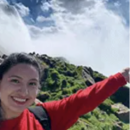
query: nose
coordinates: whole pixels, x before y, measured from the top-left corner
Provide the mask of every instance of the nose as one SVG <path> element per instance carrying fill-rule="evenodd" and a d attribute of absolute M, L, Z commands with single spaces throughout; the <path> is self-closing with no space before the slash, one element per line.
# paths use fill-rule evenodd
<path fill-rule="evenodd" d="M 19 91 L 20 95 L 24 97 L 28 95 L 29 93 L 28 87 L 25 85 L 21 86 L 21 87 Z"/>

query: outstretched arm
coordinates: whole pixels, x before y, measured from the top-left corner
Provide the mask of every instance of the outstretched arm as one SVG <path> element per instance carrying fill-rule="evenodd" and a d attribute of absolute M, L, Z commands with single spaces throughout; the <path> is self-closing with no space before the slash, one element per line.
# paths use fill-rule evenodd
<path fill-rule="evenodd" d="M 112 76 L 87 88 L 83 90 L 80 90 L 76 93 L 67 98 L 57 101 L 53 101 L 41 104 L 43 105 L 43 106 L 48 112 L 51 119 L 52 130 L 65 130 L 72 126 L 77 120 L 79 117 L 80 116 L 91 111 L 99 105 L 107 98 L 117 91 L 120 87 L 126 84 L 129 79 L 128 76 L 129 78 L 128 72 L 129 74 L 129 70 L 123 70 L 123 71 Z"/>

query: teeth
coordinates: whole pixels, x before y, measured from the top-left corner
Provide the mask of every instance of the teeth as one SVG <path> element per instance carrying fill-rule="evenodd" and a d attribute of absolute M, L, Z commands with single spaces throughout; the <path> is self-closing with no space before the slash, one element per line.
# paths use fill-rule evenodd
<path fill-rule="evenodd" d="M 25 102 L 27 100 L 25 99 L 24 99 L 13 97 L 14 100 L 21 102 Z"/>

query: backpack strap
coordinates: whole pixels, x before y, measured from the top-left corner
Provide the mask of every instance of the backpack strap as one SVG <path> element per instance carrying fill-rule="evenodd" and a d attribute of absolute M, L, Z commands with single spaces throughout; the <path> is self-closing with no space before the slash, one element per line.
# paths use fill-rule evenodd
<path fill-rule="evenodd" d="M 51 121 L 49 116 L 46 110 L 44 110 L 46 109 L 41 106 L 35 106 L 37 107 L 32 107 L 28 108 L 30 112 L 34 114 L 35 117 L 40 123 L 45 130 L 51 130 Z"/>

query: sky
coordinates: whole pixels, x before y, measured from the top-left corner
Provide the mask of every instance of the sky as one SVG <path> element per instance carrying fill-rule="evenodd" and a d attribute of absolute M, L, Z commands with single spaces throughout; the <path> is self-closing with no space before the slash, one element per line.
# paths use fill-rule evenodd
<path fill-rule="evenodd" d="M 71 63 L 78 65 L 89 66 L 93 69 L 100 72 L 107 76 L 114 74 L 129 66 L 129 4 L 129 0 L 97 0 L 60 0 L 35 0 L 37 1 L 25 0 L 0 0 L 0 48 L 1 48 L 0 52 L 8 54 L 14 52 L 19 52 L 21 51 L 30 52 L 34 51 L 41 54 L 46 54 L 53 57 L 64 57 Z"/>

